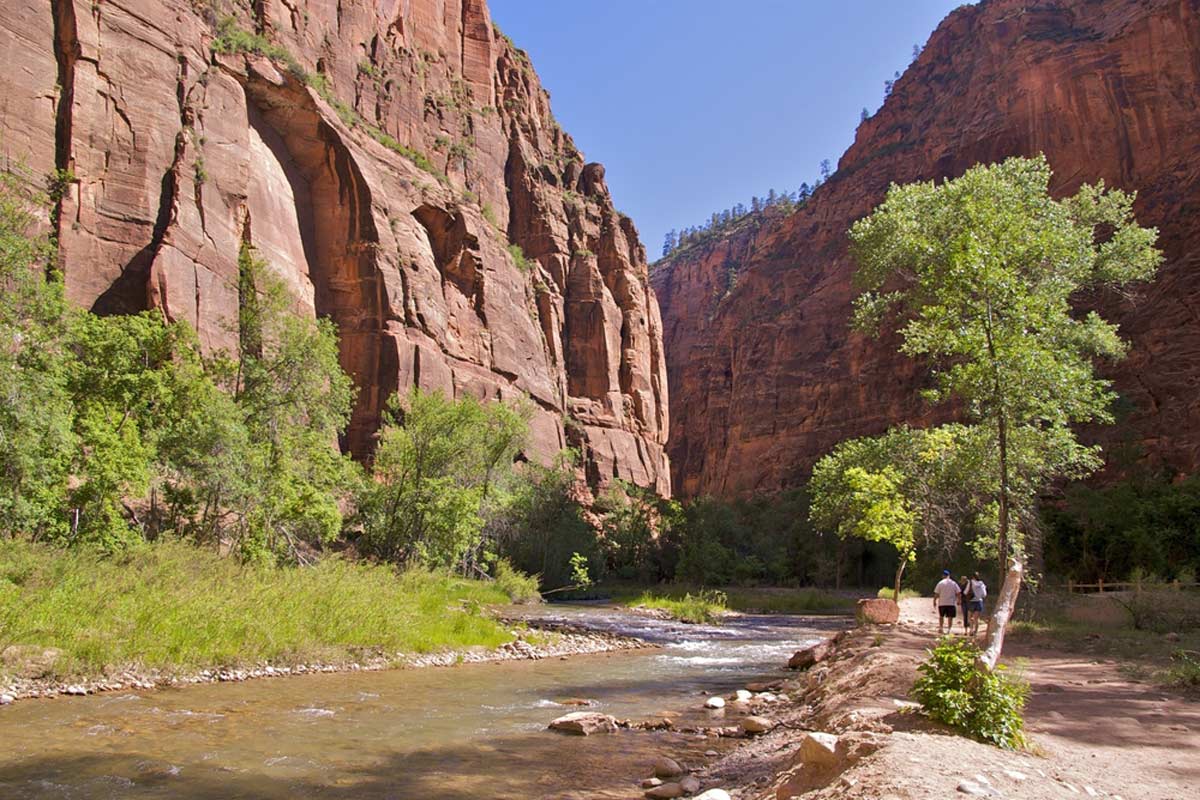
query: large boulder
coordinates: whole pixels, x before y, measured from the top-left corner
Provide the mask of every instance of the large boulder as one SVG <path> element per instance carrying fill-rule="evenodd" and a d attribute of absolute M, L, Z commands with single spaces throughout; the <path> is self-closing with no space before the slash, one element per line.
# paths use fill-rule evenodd
<path fill-rule="evenodd" d="M 741 722 L 741 728 L 742 732 L 748 735 L 754 735 L 766 733 L 774 727 L 774 722 L 768 718 L 760 716 L 752 715 L 744 718 Z"/>
<path fill-rule="evenodd" d="M 654 776 L 658 778 L 674 778 L 683 774 L 683 768 L 674 760 L 667 757 L 660 757 L 655 763 L 653 768 Z"/>
<path fill-rule="evenodd" d="M 682 797 L 685 793 L 683 788 L 679 782 L 671 782 L 649 789 L 644 792 L 644 796 L 650 800 L 670 800 L 674 798 Z"/>
<path fill-rule="evenodd" d="M 893 600 L 878 598 L 860 599 L 857 604 L 856 615 L 859 624 L 894 624 L 898 622 L 899 616 L 899 608 L 897 603 Z"/>
<path fill-rule="evenodd" d="M 788 662 L 788 669 L 805 670 L 826 659 L 830 651 L 830 644 L 827 640 L 795 652 Z"/>
<path fill-rule="evenodd" d="M 549 729 L 566 734 L 585 736 L 600 733 L 614 733 L 617 729 L 617 722 L 612 716 L 596 712 L 573 712 L 553 720 L 549 725 Z"/>
<path fill-rule="evenodd" d="M 838 751 L 838 737 L 832 734 L 820 732 L 808 732 L 800 744 L 799 759 L 803 764 L 824 768 L 837 764 L 841 757 Z"/>

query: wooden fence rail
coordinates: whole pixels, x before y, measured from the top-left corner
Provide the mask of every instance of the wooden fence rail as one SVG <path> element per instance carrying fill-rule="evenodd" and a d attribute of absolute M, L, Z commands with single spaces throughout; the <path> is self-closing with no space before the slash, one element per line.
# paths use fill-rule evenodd
<path fill-rule="evenodd" d="M 1078 583 L 1071 581 L 1064 585 L 1060 585 L 1054 588 L 1066 589 L 1070 593 L 1096 593 L 1134 591 L 1138 592 L 1146 590 L 1179 590 L 1200 588 L 1200 582 L 1150 582 L 1144 581 L 1122 582 L 1107 582 L 1102 580 L 1095 583 Z"/>

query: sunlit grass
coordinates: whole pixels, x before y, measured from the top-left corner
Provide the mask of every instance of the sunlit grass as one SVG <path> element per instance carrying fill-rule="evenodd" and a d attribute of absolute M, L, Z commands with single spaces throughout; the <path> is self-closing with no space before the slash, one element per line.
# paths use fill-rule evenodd
<path fill-rule="evenodd" d="M 707 590 L 685 585 L 665 585 L 648 589 L 624 586 L 607 587 L 614 601 L 625 606 L 641 606 L 663 609 L 677 619 L 688 621 L 715 621 L 727 610 L 750 613 L 809 614 L 850 612 L 854 601 L 848 597 L 814 588 L 746 587 L 726 587 L 720 591 Z"/>
<path fill-rule="evenodd" d="M 483 606 L 509 602 L 499 586 L 418 570 L 399 572 L 392 568 L 328 558 L 313 568 L 255 568 L 182 543 L 157 544 L 112 557 L 94 552 L 58 549 L 16 541 L 0 541 L 0 651 L 12 644 L 61 649 L 52 675 L 98 674 L 108 668 L 132 665 L 167 669 L 310 661 L 349 661 L 369 653 L 422 653 L 473 646 L 495 647 L 511 639 L 504 626 L 482 613 Z"/>

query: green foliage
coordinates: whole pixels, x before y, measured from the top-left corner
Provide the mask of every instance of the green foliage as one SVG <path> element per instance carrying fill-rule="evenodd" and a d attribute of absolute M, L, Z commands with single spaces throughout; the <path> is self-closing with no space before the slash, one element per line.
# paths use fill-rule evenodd
<path fill-rule="evenodd" d="M 514 565 L 523 572 L 539 575 L 543 588 L 555 590 L 584 585 L 579 579 L 581 571 L 593 578 L 604 574 L 605 560 L 596 532 L 583 516 L 582 509 L 574 494 L 577 453 L 565 450 L 550 467 L 532 463 L 523 464 L 518 482 L 505 505 L 490 516 L 486 530 L 499 552 L 511 559 Z"/>
<path fill-rule="evenodd" d="M 1049 195 L 1050 168 L 1043 156 L 972 168 L 958 179 L 891 187 L 884 203 L 850 229 L 852 250 L 859 266 L 854 280 L 864 291 L 855 304 L 855 325 L 876 331 L 885 321 L 902 335 L 901 353 L 926 359 L 934 370 L 935 385 L 925 393 L 932 402 L 955 400 L 990 436 L 989 473 L 996 475 L 997 543 L 1001 558 L 1022 544 L 1020 534 L 1012 535 L 1011 517 L 1031 523 L 1035 495 L 1051 478 L 1084 476 L 1098 466 L 1098 450 L 1078 443 L 1071 424 L 1111 421 L 1109 382 L 1094 376 L 1093 357 L 1119 358 L 1126 349 L 1115 328 L 1094 312 L 1075 314 L 1070 300 L 1080 291 L 1151 279 L 1162 256 L 1153 246 L 1157 232 L 1137 226 L 1132 213 L 1133 195 L 1085 184 L 1075 196 L 1056 201 Z"/>
<path fill-rule="evenodd" d="M 481 214 L 486 222 L 494 228 L 498 230 L 501 230 L 498 219 L 492 206 L 488 203 L 484 203 L 481 208 Z"/>
<path fill-rule="evenodd" d="M 998 746 L 1013 749 L 1023 747 L 1025 742 L 1022 713 L 1028 693 L 1028 686 L 1019 680 L 1009 678 L 1003 665 L 991 670 L 977 666 L 978 649 L 971 641 L 948 637 L 941 640 L 929 653 L 929 658 L 917 667 L 920 674 L 913 687 L 912 695 L 931 718 Z"/>
<path fill-rule="evenodd" d="M 516 267 L 523 272 L 529 272 L 533 267 L 533 263 L 526 258 L 520 244 L 513 243 L 508 245 L 508 251 Z"/>
<path fill-rule="evenodd" d="M 485 504 L 511 481 L 513 460 L 528 435 L 527 413 L 501 402 L 482 404 L 469 396 L 455 402 L 438 392 L 425 392 L 415 387 L 403 401 L 394 400 L 380 435 L 374 463 L 374 480 L 364 488 L 359 502 L 365 543 L 376 555 L 401 563 L 413 562 L 448 567 L 462 563 L 482 543 Z"/>
<path fill-rule="evenodd" d="M 692 624 L 710 623 L 719 620 L 729 608 L 726 594 L 718 590 L 701 590 L 694 595 L 689 592 L 680 598 L 665 595 L 652 591 L 647 591 L 629 603 L 633 606 L 657 609 L 667 612 L 673 619 Z"/>
<path fill-rule="evenodd" d="M 240 28 L 238 19 L 230 14 L 219 21 L 216 35 L 211 44 L 213 52 L 223 54 L 255 54 L 283 62 L 294 75 L 303 79 L 307 73 L 292 54 L 285 48 L 271 41 L 265 36 Z"/>
<path fill-rule="evenodd" d="M 508 559 L 501 558 L 497 560 L 494 569 L 495 586 L 507 596 L 513 603 L 521 603 L 536 602 L 541 600 L 541 596 L 538 590 L 538 580 L 536 576 L 529 576 L 514 568 Z"/>
<path fill-rule="evenodd" d="M 569 560 L 569 564 L 572 583 L 579 588 L 589 588 L 593 583 L 588 568 L 587 558 L 578 552 L 574 552 Z"/>
<path fill-rule="evenodd" d="M 918 598 L 924 596 L 922 593 L 912 589 L 905 588 L 900 591 L 898 598 L 893 587 L 881 587 L 876 594 L 877 598 L 898 600 Z"/>
<path fill-rule="evenodd" d="M 420 653 L 480 645 L 494 647 L 512 638 L 499 622 L 471 610 L 509 600 L 496 584 L 458 579 L 419 569 L 397 572 L 393 567 L 351 563 L 332 556 L 313 567 L 262 568 L 243 564 L 210 551 L 175 542 L 138 546 L 110 556 L 89 548 L 62 549 L 20 541 L 0 540 L 0 643 L 60 648 L 63 654 L 50 673 L 61 678 L 135 663 L 148 668 L 198 668 L 219 665 L 251 665 L 267 660 L 280 665 L 307 661 L 350 662 L 371 654 Z"/>
<path fill-rule="evenodd" d="M 645 582 L 657 582 L 662 576 L 657 536 L 662 516 L 678 509 L 678 505 L 663 500 L 652 492 L 622 481 L 614 481 L 597 497 L 594 509 L 602 517 L 602 536 L 606 559 L 606 573 L 628 580 L 635 579 Z"/>
<path fill-rule="evenodd" d="M 15 176 L 0 172 L 0 522 L 0 531 L 37 537 L 60 537 L 66 530 L 65 506 L 67 479 L 75 443 L 67 382 L 69 355 L 65 347 L 64 299 L 61 278 L 57 273 L 46 274 L 54 251 L 47 236 L 33 234 L 37 222 L 34 211 L 45 207 L 46 199 L 28 190 Z"/>
<path fill-rule="evenodd" d="M 1173 664 L 1167 669 L 1166 680 L 1169 685 L 1192 692 L 1200 691 L 1200 655 L 1193 651 L 1179 650 L 1173 654 Z"/>
<path fill-rule="evenodd" d="M 1047 573 L 1082 582 L 1130 580 L 1139 569 L 1167 580 L 1196 575 L 1200 570 L 1200 476 L 1192 476 L 1180 481 L 1172 481 L 1167 476 L 1136 474 L 1125 480 L 1103 487 L 1076 485 L 1067 490 L 1063 503 L 1043 508 L 1042 516 L 1047 530 L 1044 551 Z"/>

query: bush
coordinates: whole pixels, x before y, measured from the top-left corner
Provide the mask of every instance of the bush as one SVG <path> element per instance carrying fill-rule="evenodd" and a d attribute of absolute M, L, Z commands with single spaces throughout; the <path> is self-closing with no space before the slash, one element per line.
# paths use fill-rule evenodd
<path fill-rule="evenodd" d="M 702 590 L 694 594 L 686 593 L 683 598 L 673 598 L 646 591 L 629 605 L 664 610 L 673 618 L 682 622 L 697 624 L 713 622 L 718 619 L 728 610 L 726 593 L 717 590 Z"/>
<path fill-rule="evenodd" d="M 1025 744 L 1022 713 L 1029 688 L 1024 682 L 1006 677 L 1002 664 L 992 671 L 977 666 L 976 660 L 980 652 L 972 642 L 947 637 L 941 640 L 930 653 L 930 657 L 917 668 L 921 675 L 914 684 L 911 695 L 931 718 L 956 728 L 976 738 L 1007 748 L 1019 748 Z"/>
<path fill-rule="evenodd" d="M 1200 691 L 1200 653 L 1184 650 L 1178 650 L 1172 656 L 1173 665 L 1166 671 L 1166 681 L 1169 685 L 1189 691 Z"/>
<path fill-rule="evenodd" d="M 1200 628 L 1200 594 L 1191 591 L 1159 590 L 1134 591 L 1126 595 L 1118 594 L 1111 595 L 1113 601 L 1122 606 L 1129 615 L 1131 624 L 1134 629 L 1163 633 Z"/>
<path fill-rule="evenodd" d="M 497 562 L 494 569 L 495 586 L 515 603 L 523 603 L 538 602 L 542 599 L 538 589 L 538 580 L 536 576 L 529 576 L 514 568 L 509 560 L 501 558 Z"/>
<path fill-rule="evenodd" d="M 889 586 L 884 586 L 879 589 L 875 596 L 881 599 L 896 599 L 894 596 L 895 592 L 893 587 Z M 900 594 L 899 600 L 917 598 L 924 596 L 919 592 L 910 588 L 902 588 Z"/>

